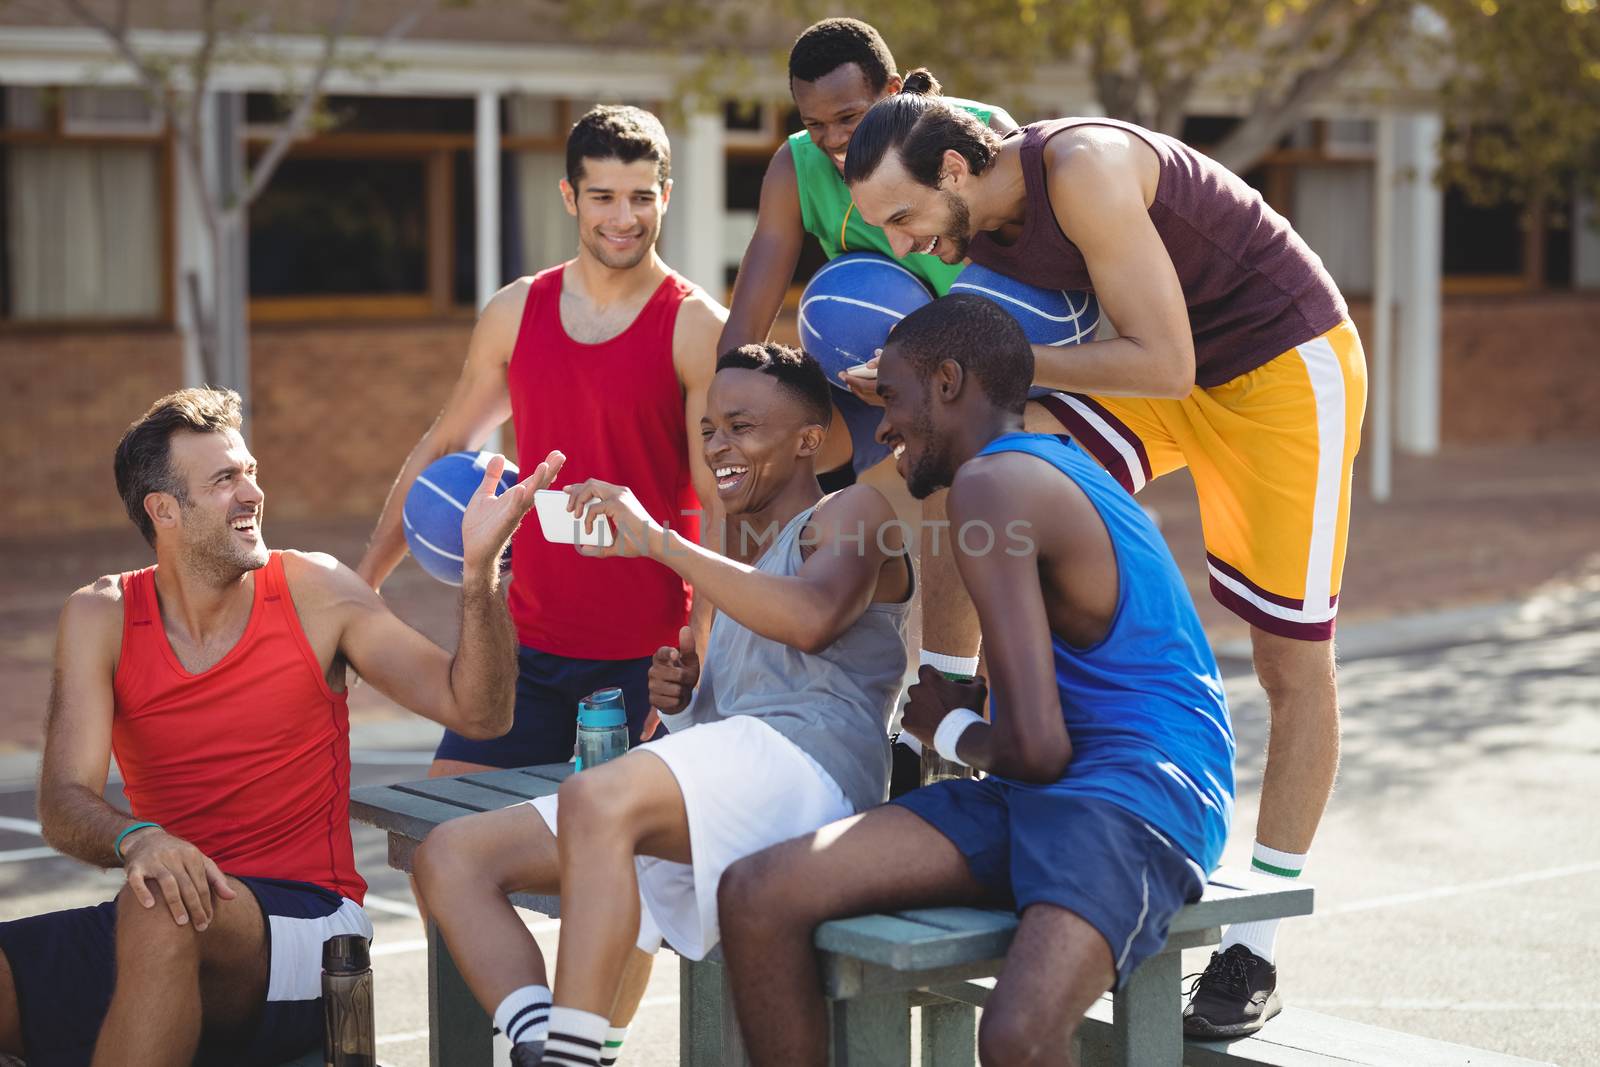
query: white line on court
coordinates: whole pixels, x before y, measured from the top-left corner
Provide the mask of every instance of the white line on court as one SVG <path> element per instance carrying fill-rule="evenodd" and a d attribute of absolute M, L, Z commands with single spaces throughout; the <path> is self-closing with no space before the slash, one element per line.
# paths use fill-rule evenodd
<path fill-rule="evenodd" d="M 397 1032 L 377 1036 L 375 1044 L 380 1045 L 392 1044 L 427 1038 L 429 1034 L 429 1029 L 425 1029 Z"/>
<path fill-rule="evenodd" d="M 423 951 L 427 948 L 427 939 L 410 939 L 406 940 L 385 943 L 381 942 L 371 948 L 369 955 L 374 958 Z"/>
<path fill-rule="evenodd" d="M 16 862 L 54 857 L 61 855 L 52 848 L 46 846 L 5 851 L 0 851 L 0 863 Z"/>
<path fill-rule="evenodd" d="M 41 835 L 41 826 L 37 821 L 5 816 L 0 816 L 0 830 L 7 830 L 25 833 L 37 836 Z"/>
<path fill-rule="evenodd" d="M 376 894 L 368 893 L 364 899 L 364 905 L 365 909 L 416 918 L 420 918 L 420 914 L 413 902 L 384 897 Z"/>
<path fill-rule="evenodd" d="M 1476 1013 L 1511 1012 L 1548 1012 L 1555 1013 L 1600 1011 L 1600 1003 L 1577 1001 L 1551 1002 L 1525 1002 L 1392 998 L 1374 999 L 1352 998 L 1316 998 L 1304 999 L 1296 997 L 1295 1004 L 1318 1010 L 1338 1008 L 1349 1008 L 1398 1011 L 1456 1011 Z"/>
<path fill-rule="evenodd" d="M 350 758 L 353 764 L 376 766 L 401 765 L 426 765 L 431 762 L 434 754 L 431 750 L 352 749 Z"/>
<path fill-rule="evenodd" d="M 1583 874 L 1600 872 L 1600 862 L 1588 862 L 1451 886 L 1445 886 L 1374 898 L 1314 911 L 1308 918 L 1322 918 L 1429 900 L 1440 899 Z"/>

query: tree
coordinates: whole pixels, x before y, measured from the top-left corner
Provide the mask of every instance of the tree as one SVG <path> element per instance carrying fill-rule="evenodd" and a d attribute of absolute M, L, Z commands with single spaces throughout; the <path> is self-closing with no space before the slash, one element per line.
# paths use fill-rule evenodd
<path fill-rule="evenodd" d="M 130 0 L 119 0 L 114 6 L 85 0 L 56 0 L 60 7 L 84 25 L 101 33 L 116 55 L 132 71 L 175 135 L 181 165 L 197 201 L 215 271 L 209 301 L 194 271 L 184 278 L 203 374 L 208 381 L 235 388 L 248 397 L 244 304 L 247 285 L 243 243 L 249 205 L 260 196 L 293 143 L 315 129 L 328 75 L 336 68 L 380 63 L 385 48 L 408 33 L 433 2 L 422 0 L 395 20 L 381 38 L 358 56 L 349 55 L 345 42 L 356 0 L 337 0 L 324 6 L 326 17 L 311 26 L 277 25 L 272 17 L 246 5 L 204 0 L 198 6 L 197 41 L 187 53 L 141 42 L 131 21 Z M 221 64 L 242 59 L 273 62 L 285 69 L 284 116 L 270 125 L 271 135 L 261 155 L 234 181 L 229 181 L 224 168 L 207 166 L 207 108 L 211 103 L 214 74 Z M 291 58 L 274 40 L 275 34 L 312 29 L 322 41 L 308 76 L 296 79 Z"/>
<path fill-rule="evenodd" d="M 904 66 L 929 65 L 966 96 L 1018 88 L 1044 62 L 1076 62 L 1084 66 L 1105 114 L 1178 135 L 1202 94 L 1222 92 L 1244 103 L 1235 126 L 1207 151 L 1235 171 L 1249 170 L 1331 91 L 1357 72 L 1378 72 L 1390 84 L 1433 92 L 1452 123 L 1454 154 L 1476 173 L 1484 195 L 1526 195 L 1595 156 L 1600 137 L 1599 0 L 1071 0 L 954 0 L 935 9 L 921 0 L 879 0 L 868 13 Z M 592 0 L 572 9 L 574 24 L 601 32 L 629 23 L 654 28 L 663 44 L 682 53 L 687 39 L 703 43 L 705 59 L 692 77 L 728 95 L 741 95 L 752 36 L 769 44 L 778 64 L 795 32 L 830 12 L 814 0 Z"/>

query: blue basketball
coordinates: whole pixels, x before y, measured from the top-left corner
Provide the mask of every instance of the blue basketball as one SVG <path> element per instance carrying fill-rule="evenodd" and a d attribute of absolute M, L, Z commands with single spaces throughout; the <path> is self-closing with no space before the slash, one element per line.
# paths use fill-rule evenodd
<path fill-rule="evenodd" d="M 494 452 L 463 452 L 450 453 L 431 463 L 417 478 L 408 492 L 402 514 L 406 541 L 414 558 L 432 576 L 447 584 L 461 585 L 463 566 L 461 522 L 468 503 L 482 481 L 487 465 Z M 518 468 L 508 460 L 501 475 L 497 496 L 519 481 Z M 501 568 L 509 566 L 510 549 L 508 544 Z"/>
<path fill-rule="evenodd" d="M 1032 345 L 1064 346 L 1093 340 L 1100 318 L 1099 305 L 1094 296 L 1085 292 L 1044 289 L 1021 282 L 973 262 L 963 269 L 951 287 L 950 293 L 971 293 L 990 299 L 1017 319 Z"/>
<path fill-rule="evenodd" d="M 802 347 L 819 361 L 830 383 L 841 389 L 847 388 L 837 378 L 838 373 L 871 360 L 895 325 L 905 316 L 933 300 L 925 285 L 907 269 L 886 256 L 867 251 L 840 255 L 818 270 L 804 289 L 799 310 L 799 333 Z"/>

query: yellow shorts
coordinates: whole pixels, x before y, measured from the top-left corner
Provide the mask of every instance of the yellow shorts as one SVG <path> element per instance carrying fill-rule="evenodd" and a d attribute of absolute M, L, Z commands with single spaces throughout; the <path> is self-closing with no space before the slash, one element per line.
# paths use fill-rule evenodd
<path fill-rule="evenodd" d="M 1126 488 L 1135 493 L 1148 481 L 1181 467 L 1188 466 L 1196 483 L 1213 596 L 1253 626 L 1287 637 L 1317 641 L 1332 637 L 1346 549 L 1353 463 L 1359 446 L 1367 389 L 1364 355 L 1356 329 L 1347 322 L 1218 387 L 1196 388 L 1183 399 L 1131 399 L 1052 393 L 1038 402 Z"/>

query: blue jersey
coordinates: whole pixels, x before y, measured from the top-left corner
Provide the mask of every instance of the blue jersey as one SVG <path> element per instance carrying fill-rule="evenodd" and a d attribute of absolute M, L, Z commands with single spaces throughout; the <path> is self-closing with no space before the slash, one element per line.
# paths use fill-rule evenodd
<path fill-rule="evenodd" d="M 1077 445 L 1052 435 L 1015 433 L 994 439 L 980 454 L 1019 452 L 1047 461 L 1074 482 L 1092 502 L 1108 532 L 1117 560 L 1118 600 L 1108 633 L 1093 647 L 1079 648 L 1052 634 L 1060 706 L 1074 753 L 1060 781 L 1044 788 L 1102 798 L 1141 818 L 1209 872 L 1217 866 L 1231 821 L 1234 789 L 1233 766 L 1235 744 L 1219 670 L 1180 572 L 1154 524 L 1132 497 Z"/>

